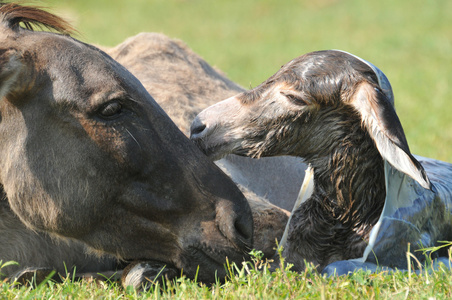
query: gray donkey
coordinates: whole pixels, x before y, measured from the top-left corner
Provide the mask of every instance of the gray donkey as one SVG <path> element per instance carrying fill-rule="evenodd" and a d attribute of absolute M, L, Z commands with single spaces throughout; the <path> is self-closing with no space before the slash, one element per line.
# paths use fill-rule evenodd
<path fill-rule="evenodd" d="M 80 272 L 103 272 L 121 267 L 118 261 L 149 260 L 176 270 L 183 270 L 187 276 L 194 277 L 199 267 L 198 280 L 209 282 L 225 275 L 223 264 L 226 260 L 239 262 L 248 257 L 248 252 L 259 244 L 273 252 L 274 238 L 280 236 L 287 217 L 286 212 L 265 201 L 249 189 L 253 210 L 234 182 L 198 150 L 177 127 L 133 75 L 104 52 L 70 37 L 71 27 L 59 17 L 34 7 L 0 3 L 0 97 L 0 261 L 16 260 L 23 267 L 54 269 L 62 273 L 75 267 Z M 8 276 L 18 269 L 11 266 L 0 270 Z M 60 33 L 31 30 L 37 27 L 48 27 Z M 255 228 L 264 235 L 255 236 Z M 238 88 L 232 83 L 227 88 Z M 211 69 L 205 64 L 206 73 Z"/>

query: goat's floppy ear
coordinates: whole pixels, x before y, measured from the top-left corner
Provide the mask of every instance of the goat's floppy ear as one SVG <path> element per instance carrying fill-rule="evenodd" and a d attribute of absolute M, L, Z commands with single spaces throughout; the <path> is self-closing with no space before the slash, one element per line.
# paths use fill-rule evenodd
<path fill-rule="evenodd" d="M 411 155 L 401 123 L 393 107 L 390 102 L 380 89 L 373 86 L 366 82 L 359 86 L 351 102 L 352 106 L 360 113 L 362 121 L 367 130 L 374 141 L 382 157 L 398 170 L 406 174 L 415 180 L 423 187 L 427 189 L 431 189 L 431 184 L 421 164 Z"/>
<path fill-rule="evenodd" d="M 0 49 L 0 101 L 13 90 L 13 87 L 23 66 L 22 62 L 19 59 L 17 54 L 15 50 L 7 49 Z"/>

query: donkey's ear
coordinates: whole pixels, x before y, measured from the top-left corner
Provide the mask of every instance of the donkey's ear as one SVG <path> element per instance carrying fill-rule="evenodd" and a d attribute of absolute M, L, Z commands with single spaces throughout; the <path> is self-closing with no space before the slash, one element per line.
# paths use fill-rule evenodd
<path fill-rule="evenodd" d="M 17 52 L 15 50 L 7 49 L 0 49 L 0 101 L 7 95 L 14 90 L 14 86 L 19 74 L 23 67 L 23 63 L 19 60 Z"/>
<path fill-rule="evenodd" d="M 362 122 L 374 141 L 382 157 L 398 170 L 406 174 L 415 180 L 423 187 L 427 189 L 431 189 L 431 184 L 421 164 L 411 155 L 401 123 L 391 103 L 378 87 L 376 88 L 367 82 L 361 84 L 358 88 L 351 102 L 352 106 L 360 113 Z"/>

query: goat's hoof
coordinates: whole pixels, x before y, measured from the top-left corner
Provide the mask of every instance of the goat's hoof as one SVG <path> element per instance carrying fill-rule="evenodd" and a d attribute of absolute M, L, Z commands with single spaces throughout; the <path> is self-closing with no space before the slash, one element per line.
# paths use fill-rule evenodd
<path fill-rule="evenodd" d="M 48 268 L 40 268 L 31 267 L 24 269 L 17 272 L 9 278 L 12 283 L 18 283 L 23 285 L 30 284 L 34 285 L 38 285 L 44 281 L 49 278 L 53 280 L 59 281 L 60 279 L 58 275 L 54 269 Z"/>
<path fill-rule="evenodd" d="M 135 262 L 128 265 L 123 271 L 121 279 L 122 286 L 126 288 L 131 285 L 135 290 L 142 290 L 146 291 L 152 286 L 158 283 L 162 283 L 164 279 L 165 280 L 171 280 L 177 276 L 177 270 L 173 268 L 167 266 L 161 263 L 155 262 L 142 261 L 140 262 Z"/>

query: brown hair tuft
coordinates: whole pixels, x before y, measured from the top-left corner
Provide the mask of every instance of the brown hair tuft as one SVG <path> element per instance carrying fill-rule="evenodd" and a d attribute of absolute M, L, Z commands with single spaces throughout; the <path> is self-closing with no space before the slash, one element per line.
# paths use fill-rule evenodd
<path fill-rule="evenodd" d="M 33 6 L 24 6 L 14 3 L 0 3 L 0 22 L 7 23 L 8 26 L 13 29 L 17 29 L 22 24 L 27 29 L 32 31 L 35 26 L 42 30 L 43 29 L 51 30 L 68 35 L 77 31 L 67 22 L 67 21 L 53 14 L 46 11 L 41 7 Z"/>

